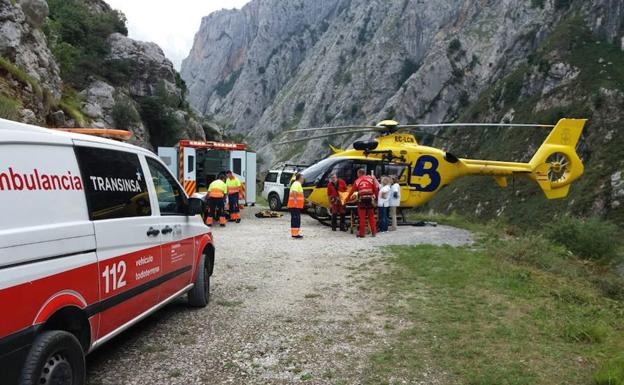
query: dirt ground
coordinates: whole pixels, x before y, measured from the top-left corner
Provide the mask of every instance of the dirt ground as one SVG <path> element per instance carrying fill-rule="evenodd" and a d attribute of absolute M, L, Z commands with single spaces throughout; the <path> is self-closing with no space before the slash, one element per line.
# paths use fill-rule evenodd
<path fill-rule="evenodd" d="M 302 219 L 303 240 L 292 240 L 289 234 L 289 213 L 278 219 L 258 219 L 252 216 L 259 208 L 247 208 L 242 223 L 213 229 L 216 246 L 216 264 L 212 282 L 211 302 L 207 308 L 199 310 L 188 308 L 184 298 L 168 306 L 90 355 L 87 360 L 88 384 L 142 384 L 286 384 L 304 382 L 308 384 L 359 384 L 365 376 L 370 353 L 384 344 L 384 317 L 371 309 L 378 292 L 369 282 L 370 274 L 384 266 L 383 245 L 432 243 L 458 245 L 471 241 L 469 232 L 449 227 L 400 227 L 398 231 L 380 234 L 375 238 L 358 239 L 350 233 L 334 232 L 305 215 Z"/>

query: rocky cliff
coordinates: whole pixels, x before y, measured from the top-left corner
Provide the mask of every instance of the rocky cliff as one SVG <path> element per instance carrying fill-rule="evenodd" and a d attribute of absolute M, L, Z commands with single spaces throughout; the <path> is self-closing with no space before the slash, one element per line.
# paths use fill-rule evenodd
<path fill-rule="evenodd" d="M 198 120 L 185 103 L 185 86 L 172 64 L 156 44 L 131 40 L 126 36 L 125 17 L 100 0 L 0 0 L 0 117 L 51 127 L 85 127 L 129 129 L 135 133 L 133 142 L 149 148 L 159 145 L 172 144 L 179 137 L 204 138 L 204 131 Z"/>
<path fill-rule="evenodd" d="M 244 138 L 258 150 L 265 169 L 282 160 L 310 161 L 329 154 L 328 144 L 347 146 L 355 137 L 316 140 L 305 145 L 277 146 L 273 144 L 285 129 L 334 124 L 370 124 L 388 117 L 402 122 L 481 121 L 552 122 L 562 115 L 589 117 L 591 122 L 583 142 L 588 174 L 576 187 L 577 195 L 561 204 L 581 213 L 597 213 L 620 217 L 622 159 L 616 155 L 598 156 L 603 150 L 622 148 L 617 132 L 622 120 L 618 108 L 624 86 L 621 70 L 623 57 L 623 3 L 617 0 L 582 1 L 578 0 L 442 0 L 438 1 L 406 0 L 340 0 L 306 1 L 254 0 L 241 10 L 216 12 L 204 18 L 189 57 L 183 62 L 181 74 L 188 85 L 190 105 Z M 544 137 L 542 132 L 458 131 L 450 143 L 435 143 L 462 155 L 485 156 L 503 159 L 525 159 Z M 499 203 L 500 192 L 479 187 L 492 182 L 478 179 L 466 180 L 431 205 L 432 209 L 468 211 L 478 215 L 515 215 L 530 204 L 520 202 L 509 210 L 512 201 L 534 202 L 542 198 L 528 186 L 527 197 L 516 199 L 512 192 Z"/>

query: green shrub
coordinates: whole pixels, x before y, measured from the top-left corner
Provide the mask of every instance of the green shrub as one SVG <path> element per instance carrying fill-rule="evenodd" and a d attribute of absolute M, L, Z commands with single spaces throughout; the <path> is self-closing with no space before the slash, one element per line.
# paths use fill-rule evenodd
<path fill-rule="evenodd" d="M 459 51 L 462 47 L 461 41 L 459 39 L 455 38 L 449 43 L 448 52 L 451 55 Z"/>
<path fill-rule="evenodd" d="M 400 72 L 399 77 L 398 85 L 401 85 L 407 80 L 416 72 L 417 72 L 420 67 L 420 64 L 419 64 L 414 61 L 410 59 L 406 59 L 402 64 Z"/>
<path fill-rule="evenodd" d="M 116 129 L 128 130 L 135 127 L 140 123 L 141 118 L 139 114 L 133 105 L 130 101 L 125 99 L 117 100 L 112 110 L 112 115 Z"/>
<path fill-rule="evenodd" d="M 0 93 L 0 118 L 11 120 L 15 120 L 19 119 L 19 108 L 21 108 L 21 103 L 18 101 Z"/>
<path fill-rule="evenodd" d="M 567 9 L 570 5 L 572 0 L 556 0 L 554 1 L 555 9 Z"/>
<path fill-rule="evenodd" d="M 124 15 L 118 11 L 102 12 L 97 13 L 90 10 L 83 1 L 75 0 L 48 0 L 50 12 L 43 30 L 47 37 L 49 45 L 52 51 L 60 65 L 63 79 L 74 87 L 82 88 L 90 76 L 95 75 L 105 76 L 108 67 L 101 64 L 109 51 L 108 38 L 111 34 L 116 32 L 127 35 L 126 20 Z"/>
<path fill-rule="evenodd" d="M 175 95 L 168 93 L 163 83 L 159 83 L 153 96 L 142 97 L 139 103 L 140 107 L 140 116 L 145 123 L 150 134 L 151 143 L 154 147 L 163 146 L 172 146 L 180 139 L 182 128 L 179 122 L 174 115 L 174 109 L 180 105 L 180 99 Z"/>
<path fill-rule="evenodd" d="M 592 281 L 595 286 L 601 291 L 603 295 L 611 299 L 624 301 L 624 279 L 617 276 L 611 275 L 600 275 L 602 276 L 595 277 Z"/>
<path fill-rule="evenodd" d="M 620 231 L 616 225 L 610 222 L 596 218 L 592 218 L 584 220 L 568 216 L 564 216 L 549 226 L 546 233 L 547 237 L 553 241 L 565 247 L 577 256 L 585 259 L 610 261 L 614 260 L 618 257 L 617 252 L 618 252 Z"/>
<path fill-rule="evenodd" d="M 547 271 L 557 269 L 567 257 L 565 249 L 550 242 L 540 235 L 529 234 L 523 237 L 515 238 L 508 240 L 496 240 L 497 245 L 488 249 L 494 250 L 496 257 L 509 259 L 517 262 L 526 263 Z"/>
<path fill-rule="evenodd" d="M 602 366 L 594 376 L 594 380 L 596 385 L 624 385 L 624 355 L 620 355 L 620 356 L 613 359 L 608 362 Z"/>
<path fill-rule="evenodd" d="M 544 8 L 544 0 L 531 0 L 531 7 L 534 8 Z"/>
<path fill-rule="evenodd" d="M 230 74 L 227 78 L 219 82 L 216 87 L 216 92 L 220 97 L 224 97 L 231 92 L 237 80 L 241 73 L 242 69 L 240 69 Z"/>

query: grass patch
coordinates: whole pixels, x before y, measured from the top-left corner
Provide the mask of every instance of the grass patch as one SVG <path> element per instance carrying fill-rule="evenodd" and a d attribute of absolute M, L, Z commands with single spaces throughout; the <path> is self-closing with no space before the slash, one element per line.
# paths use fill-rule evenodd
<path fill-rule="evenodd" d="M 261 195 L 260 194 L 256 196 L 256 205 L 259 206 L 268 207 L 269 205 L 268 201 Z"/>
<path fill-rule="evenodd" d="M 407 320 L 407 327 L 388 331 L 392 337 L 389 345 L 371 355 L 371 368 L 366 374 L 368 383 L 387 383 L 395 375 L 413 381 L 421 380 L 423 366 L 431 366 L 430 362 L 452 377 L 446 382 L 472 384 L 621 384 L 624 379 L 620 355 L 624 348 L 624 327 L 621 320 L 624 315 L 624 302 L 611 299 L 593 281 L 604 274 L 590 262 L 578 260 L 563 247 L 540 235 L 508 235 L 516 231 L 499 226 L 484 226 L 475 245 L 459 248 L 426 245 L 388 247 L 387 251 L 394 256 L 391 261 L 394 269 L 379 278 L 379 285 L 387 288 L 388 303 L 385 313 Z M 465 227 L 473 228 L 478 225 L 464 223 Z"/>
<path fill-rule="evenodd" d="M 82 100 L 80 96 L 75 90 L 71 88 L 66 88 L 63 92 L 61 100 L 58 105 L 63 111 L 81 127 L 85 127 L 88 123 L 88 119 L 82 114 L 81 108 Z"/>
<path fill-rule="evenodd" d="M 611 360 L 601 367 L 594 377 L 594 381 L 596 385 L 624 385 L 624 353 L 619 356 Z"/>
<path fill-rule="evenodd" d="M 8 73 L 17 80 L 23 84 L 31 87 L 33 92 L 39 97 L 43 97 L 43 91 L 38 81 L 16 65 L 12 63 L 8 60 L 0 56 L 0 68 L 1 68 Z"/>
<path fill-rule="evenodd" d="M 21 107 L 21 102 L 0 93 L 0 118 L 11 120 L 17 120 L 19 117 L 19 110 Z"/>

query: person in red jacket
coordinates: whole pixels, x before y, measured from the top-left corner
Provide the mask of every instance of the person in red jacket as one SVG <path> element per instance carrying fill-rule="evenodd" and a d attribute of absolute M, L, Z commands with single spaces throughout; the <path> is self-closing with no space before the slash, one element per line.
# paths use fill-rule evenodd
<path fill-rule="evenodd" d="M 340 198 L 340 194 L 339 193 L 347 191 L 347 186 L 345 181 L 337 177 L 337 176 L 334 172 L 330 178 L 327 188 L 327 194 L 329 199 L 331 216 L 331 222 L 332 230 L 336 232 L 337 224 L 337 217 L 340 216 L 340 231 L 347 231 L 345 224 L 345 208 Z"/>
<path fill-rule="evenodd" d="M 365 169 L 358 169 L 357 173 L 358 177 L 354 183 L 347 197 L 346 202 L 350 199 L 354 192 L 358 192 L 358 205 L 359 231 L 358 237 L 365 237 L 366 220 L 368 220 L 371 231 L 373 237 L 375 237 L 377 231 L 374 210 L 374 203 L 377 199 L 378 191 L 377 181 L 371 176 L 366 175 Z"/>

